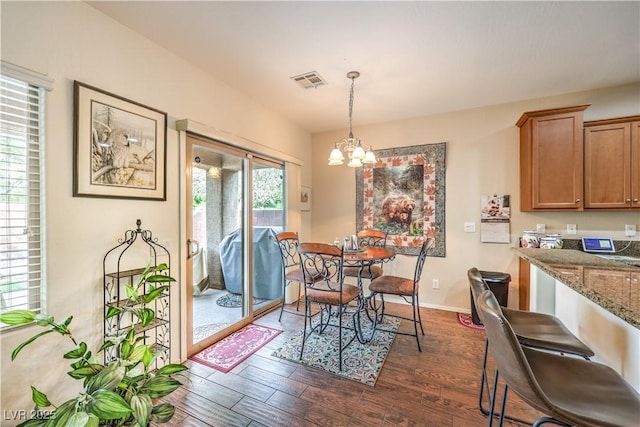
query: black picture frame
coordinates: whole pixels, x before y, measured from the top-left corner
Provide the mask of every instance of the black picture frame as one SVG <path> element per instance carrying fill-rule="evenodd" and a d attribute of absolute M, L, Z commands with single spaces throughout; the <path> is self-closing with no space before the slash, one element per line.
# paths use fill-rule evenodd
<path fill-rule="evenodd" d="M 74 104 L 73 197 L 92 197 L 166 201 L 166 157 L 167 113 L 155 109 L 78 81 L 74 81 Z"/>

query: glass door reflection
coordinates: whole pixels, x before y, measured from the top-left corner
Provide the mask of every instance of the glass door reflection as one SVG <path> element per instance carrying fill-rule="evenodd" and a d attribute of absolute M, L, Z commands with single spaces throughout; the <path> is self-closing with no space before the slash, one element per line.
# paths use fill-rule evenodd
<path fill-rule="evenodd" d="M 187 301 L 187 353 L 192 355 L 252 321 L 255 315 L 278 305 L 282 297 L 282 276 L 280 252 L 274 236 L 282 230 L 284 222 L 284 164 L 265 159 L 261 159 L 244 151 L 212 141 L 189 135 L 187 142 L 188 174 L 187 197 L 189 201 L 187 227 L 189 254 L 187 260 L 187 278 L 190 283 Z M 253 244 L 245 245 L 250 238 Z"/>
<path fill-rule="evenodd" d="M 192 265 L 191 321 L 192 341 L 195 350 L 215 342 L 218 335 L 224 335 L 224 330 L 248 317 L 247 305 L 244 301 L 244 287 L 247 261 L 243 244 L 245 228 L 245 173 L 247 161 L 244 156 L 218 149 L 208 144 L 199 144 L 191 139 L 191 240 L 198 243 L 190 248 Z"/>

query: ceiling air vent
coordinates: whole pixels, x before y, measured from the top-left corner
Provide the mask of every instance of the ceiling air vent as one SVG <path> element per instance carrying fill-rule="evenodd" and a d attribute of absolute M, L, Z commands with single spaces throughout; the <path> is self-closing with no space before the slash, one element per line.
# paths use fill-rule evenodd
<path fill-rule="evenodd" d="M 305 89 L 314 88 L 328 84 L 317 72 L 313 71 L 292 77 L 290 78 L 295 81 L 298 85 Z"/>

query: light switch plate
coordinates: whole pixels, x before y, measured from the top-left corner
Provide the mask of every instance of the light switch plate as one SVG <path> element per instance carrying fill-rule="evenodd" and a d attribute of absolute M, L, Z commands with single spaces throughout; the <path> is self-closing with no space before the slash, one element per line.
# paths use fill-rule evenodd
<path fill-rule="evenodd" d="M 476 232 L 476 226 L 475 222 L 465 222 L 464 225 L 464 232 L 468 233 L 472 233 Z"/>
<path fill-rule="evenodd" d="M 576 224 L 567 224 L 567 234 L 573 234 L 573 235 L 577 234 L 577 228 Z"/>

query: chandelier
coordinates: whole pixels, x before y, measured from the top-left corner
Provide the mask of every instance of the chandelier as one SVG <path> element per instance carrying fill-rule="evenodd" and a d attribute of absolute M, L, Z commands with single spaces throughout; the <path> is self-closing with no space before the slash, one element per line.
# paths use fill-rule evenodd
<path fill-rule="evenodd" d="M 345 159 L 343 155 L 343 151 L 346 153 L 349 160 L 347 166 L 352 167 L 360 167 L 364 164 L 375 164 L 377 161 L 373 152 L 371 146 L 364 144 L 361 140 L 354 137 L 352 130 L 352 115 L 354 95 L 354 80 L 359 77 L 360 73 L 356 71 L 347 72 L 347 77 L 352 80 L 350 89 L 349 108 L 349 136 L 335 143 L 334 149 L 331 152 L 328 161 L 328 165 L 339 165 L 343 164 Z"/>

